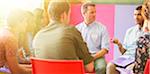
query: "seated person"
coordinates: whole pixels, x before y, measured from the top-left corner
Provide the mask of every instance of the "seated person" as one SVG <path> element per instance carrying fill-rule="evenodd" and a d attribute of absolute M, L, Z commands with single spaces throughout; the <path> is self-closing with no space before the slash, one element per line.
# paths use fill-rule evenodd
<path fill-rule="evenodd" d="M 97 21 L 96 20 L 96 5 L 94 3 L 88 2 L 86 3 L 84 3 L 81 8 L 81 12 L 84 19 L 83 22 L 79 23 L 76 27 L 81 33 L 82 36 L 84 40 L 87 44 L 87 46 L 89 50 L 89 51 L 94 58 L 94 62 L 95 70 L 96 74 L 105 74 L 106 72 L 106 62 L 104 57 L 106 53 L 107 54 L 109 50 L 109 36 L 106 26 L 101 23 Z"/>
<path fill-rule="evenodd" d="M 34 18 L 33 20 L 34 16 L 33 15 L 30 11 L 26 11 L 26 15 L 24 15 L 26 18 L 30 20 L 31 21 L 27 21 L 27 25 L 24 32 L 21 32 L 17 34 L 18 41 L 19 47 L 19 52 L 18 50 L 19 54 L 18 56 L 19 62 L 19 63 L 26 64 L 30 64 L 30 58 L 32 55 L 31 50 L 32 52 L 32 45 L 31 47 L 33 36 L 34 38 L 34 34 L 33 34 L 35 27 Z"/>
<path fill-rule="evenodd" d="M 92 72 L 94 68 L 93 62 L 93 58 L 89 53 L 88 49 L 81 36 L 80 32 L 74 27 L 72 27 L 68 25 L 69 19 L 69 14 L 70 8 L 69 3 L 61 1 L 62 0 L 55 1 L 57 0 L 51 0 L 50 2 L 48 11 L 51 19 L 50 23 L 44 28 L 39 31 L 35 36 L 33 40 L 33 47 L 35 51 L 35 57 L 47 59 L 51 59 L 68 60 L 83 60 L 85 67 L 85 68 L 88 72 Z"/>
<path fill-rule="evenodd" d="M 144 21 L 143 30 L 145 33 L 143 36 L 139 37 L 139 40 L 137 42 L 136 54 L 135 59 L 135 65 L 133 69 L 133 72 L 136 74 L 143 74 L 144 73 L 144 69 L 146 64 L 147 59 L 149 59 L 150 57 L 150 2 L 149 4 L 150 1 L 149 0 L 145 0 L 143 5 L 142 6 L 142 12 L 141 13 L 144 18 Z"/>
<path fill-rule="evenodd" d="M 150 57 L 149 50 L 150 52 L 150 34 L 146 34 L 146 35 L 140 37 L 137 43 L 138 48 L 137 46 L 136 50 L 135 63 L 135 65 L 133 69 L 134 73 L 139 74 L 143 74 L 147 59 L 149 59 Z"/>
<path fill-rule="evenodd" d="M 26 15 L 26 11 L 18 9 L 11 11 L 9 15 L 8 15 L 6 28 L 5 26 L 0 32 L 0 67 L 1 67 L 0 69 L 7 67 L 8 67 L 8 68 L 12 74 L 31 74 L 31 69 L 26 68 L 19 64 L 18 63 L 17 55 L 18 43 L 17 35 L 20 31 L 21 32 L 25 31 L 25 28 L 27 24 L 27 21 L 30 21 L 23 15 Z"/>
<path fill-rule="evenodd" d="M 113 62 L 108 63 L 107 68 L 107 74 L 117 74 L 116 66 L 117 67 L 124 67 L 130 64 L 134 62 L 135 58 L 134 59 L 135 55 L 135 51 L 136 47 L 137 47 L 136 42 L 140 36 L 142 36 L 144 33 L 142 30 L 144 20 L 141 14 L 141 10 L 142 6 L 138 6 L 134 12 L 134 18 L 136 21 L 136 25 L 128 29 L 125 36 L 124 42 L 124 46 L 122 45 L 118 39 L 113 39 L 112 42 L 118 45 L 119 49 L 122 54 L 119 58 L 112 61 Z M 126 61 L 126 65 L 124 66 L 124 65 Z"/>

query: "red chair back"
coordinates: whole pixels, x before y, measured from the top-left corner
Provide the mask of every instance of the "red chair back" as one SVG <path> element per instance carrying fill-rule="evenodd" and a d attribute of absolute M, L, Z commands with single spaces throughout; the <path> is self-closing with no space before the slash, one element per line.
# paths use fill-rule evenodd
<path fill-rule="evenodd" d="M 32 66 L 32 74 L 85 74 L 83 62 L 82 60 L 57 60 L 49 59 L 51 60 L 47 59 L 43 59 L 35 58 L 31 58 Z"/>

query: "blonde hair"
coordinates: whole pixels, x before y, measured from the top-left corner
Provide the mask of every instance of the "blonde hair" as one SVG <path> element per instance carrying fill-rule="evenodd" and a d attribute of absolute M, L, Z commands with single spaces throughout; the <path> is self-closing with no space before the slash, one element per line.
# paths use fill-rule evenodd
<path fill-rule="evenodd" d="M 144 2 L 142 6 L 142 12 L 148 20 L 149 18 L 150 20 L 150 0 L 144 0 Z"/>
<path fill-rule="evenodd" d="M 23 21 L 24 19 L 25 21 L 25 11 L 20 9 L 15 9 L 11 11 L 10 10 L 9 16 L 8 14 L 7 21 L 8 25 L 12 27 L 13 26 L 17 26 L 19 22 Z"/>

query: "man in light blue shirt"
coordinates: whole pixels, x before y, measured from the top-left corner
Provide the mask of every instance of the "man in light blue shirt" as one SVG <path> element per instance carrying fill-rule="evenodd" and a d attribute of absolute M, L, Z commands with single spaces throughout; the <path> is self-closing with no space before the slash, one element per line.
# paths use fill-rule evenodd
<path fill-rule="evenodd" d="M 141 10 L 142 6 L 138 6 L 134 12 L 134 17 L 136 25 L 132 27 L 127 30 L 124 38 L 124 42 L 123 45 L 121 44 L 119 40 L 115 38 L 115 39 L 112 40 L 113 43 L 117 44 L 119 49 L 122 54 L 119 58 L 116 59 L 109 63 L 108 63 L 106 71 L 107 73 L 105 74 L 117 74 L 116 67 L 126 67 L 130 64 L 134 62 L 135 58 L 135 53 L 137 46 L 137 44 L 136 44 L 139 37 L 143 35 L 144 33 L 142 30 L 144 20 L 141 14 Z"/>
<path fill-rule="evenodd" d="M 96 5 L 92 3 L 86 3 L 82 5 L 81 10 L 84 20 L 84 21 L 77 25 L 76 27 L 81 33 L 84 40 L 87 44 L 89 50 L 91 54 L 94 58 L 94 61 L 96 74 L 105 74 L 106 70 L 106 62 L 104 58 L 104 55 L 108 52 L 109 48 L 109 36 L 105 26 L 100 23 L 96 21 L 95 22 L 96 16 Z"/>
<path fill-rule="evenodd" d="M 135 49 L 137 48 L 137 44 L 136 43 L 139 37 L 143 35 L 144 33 L 142 29 L 140 29 L 140 25 L 136 25 L 132 27 L 127 30 L 124 40 L 123 47 L 124 48 L 126 49 L 124 53 L 121 54 L 126 55 L 133 57 L 131 58 L 135 58 Z"/>

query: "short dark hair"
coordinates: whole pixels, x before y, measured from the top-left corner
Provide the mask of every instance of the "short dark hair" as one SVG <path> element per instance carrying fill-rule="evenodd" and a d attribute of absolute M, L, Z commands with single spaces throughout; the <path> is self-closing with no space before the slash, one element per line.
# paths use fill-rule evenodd
<path fill-rule="evenodd" d="M 93 3 L 89 2 L 85 3 L 84 3 L 81 8 L 81 12 L 83 13 L 87 12 L 88 5 L 89 6 L 93 6 L 93 7 L 97 6 Z"/>
<path fill-rule="evenodd" d="M 135 8 L 137 9 L 134 10 L 142 10 L 142 5 L 139 6 Z"/>
<path fill-rule="evenodd" d="M 68 2 L 60 1 L 51 1 L 49 5 L 48 10 L 50 17 L 50 19 L 54 20 L 58 20 L 59 22 L 61 14 L 65 12 L 68 14 L 70 7 L 70 6 Z"/>

